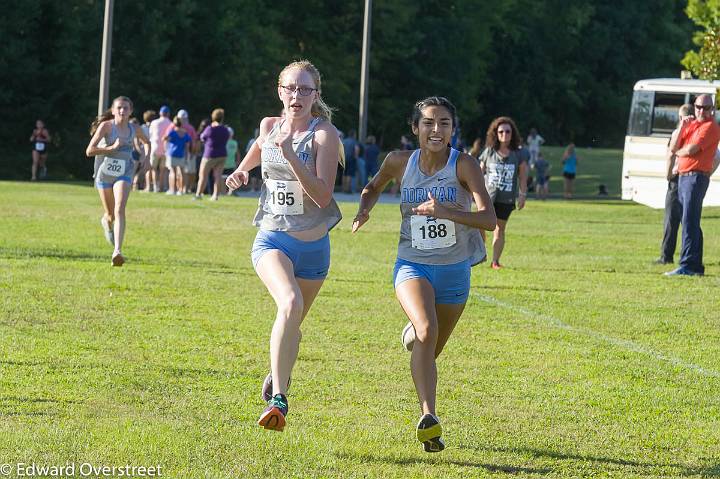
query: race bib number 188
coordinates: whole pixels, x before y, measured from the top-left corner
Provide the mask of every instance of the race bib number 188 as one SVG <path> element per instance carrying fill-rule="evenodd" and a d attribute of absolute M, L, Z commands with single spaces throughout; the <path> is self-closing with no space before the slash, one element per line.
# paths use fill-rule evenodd
<path fill-rule="evenodd" d="M 421 215 L 411 215 L 411 225 L 412 247 L 423 250 L 450 247 L 456 243 L 455 224 L 453 221 Z"/>
<path fill-rule="evenodd" d="M 271 213 L 279 215 L 298 215 L 303 214 L 303 191 L 299 181 L 283 181 L 266 179 L 267 196 L 266 203 Z"/>

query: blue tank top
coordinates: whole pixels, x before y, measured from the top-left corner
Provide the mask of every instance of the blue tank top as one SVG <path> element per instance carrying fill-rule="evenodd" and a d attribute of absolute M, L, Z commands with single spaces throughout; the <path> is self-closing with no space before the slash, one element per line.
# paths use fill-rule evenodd
<path fill-rule="evenodd" d="M 401 200 L 400 207 L 402 219 L 398 249 L 398 258 L 416 263 L 436 265 L 455 264 L 469 259 L 472 265 L 478 264 L 486 255 L 485 247 L 480 235 L 479 229 L 448 220 L 413 214 L 412 209 L 428 199 L 428 192 L 446 208 L 470 212 L 472 207 L 473 198 L 471 193 L 462 186 L 457 176 L 457 158 L 461 152 L 451 148 L 447 164 L 432 176 L 428 176 L 419 169 L 420 150 L 415 150 L 409 158 L 401 183 Z"/>
<path fill-rule="evenodd" d="M 563 169 L 563 173 L 567 173 L 574 174 L 576 173 L 577 158 L 575 153 L 573 153 L 567 157 L 564 162 Z"/>
<path fill-rule="evenodd" d="M 274 143 L 283 121 L 277 121 L 261 147 L 261 167 L 263 182 L 257 210 L 253 224 L 264 230 L 281 231 L 302 231 L 309 230 L 324 223 L 330 231 L 343 217 L 334 199 L 325 208 L 320 208 L 303 190 L 279 147 Z M 312 146 L 316 127 L 323 119 L 315 118 L 310 122 L 307 132 L 299 138 L 293 140 L 293 149 L 299 158 L 312 175 L 316 175 L 316 156 Z"/>
<path fill-rule="evenodd" d="M 135 125 L 128 123 L 129 133 L 121 147 L 109 154 L 104 156 L 96 156 L 95 165 L 95 180 L 102 183 L 113 183 L 119 178 L 127 179 L 133 175 L 135 165 L 133 156 L 135 131 Z M 111 131 L 103 137 L 100 143 L 110 146 L 118 139 L 119 133 L 114 120 L 111 120 Z"/>
<path fill-rule="evenodd" d="M 132 160 L 133 142 L 135 134 L 134 124 L 128 123 L 129 133 L 125 139 L 122 146 L 109 155 L 105 155 L 110 158 L 125 160 Z M 105 145 L 112 146 L 119 137 L 119 133 L 114 120 L 111 120 L 111 130 L 105 137 Z"/>

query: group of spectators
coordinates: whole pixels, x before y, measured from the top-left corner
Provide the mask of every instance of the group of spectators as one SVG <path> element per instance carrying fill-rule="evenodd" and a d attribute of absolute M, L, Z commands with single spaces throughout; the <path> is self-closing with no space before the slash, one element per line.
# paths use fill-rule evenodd
<path fill-rule="evenodd" d="M 339 131 L 345 158 L 345 165 L 342 175 L 337 175 L 342 177 L 342 191 L 345 193 L 354 193 L 360 191 L 368 183 L 368 178 L 376 175 L 378 171 L 378 159 L 380 152 L 379 146 L 377 145 L 375 136 L 369 135 L 364 142 L 358 141 L 355 130 L 350 130 L 347 135 Z"/>
<path fill-rule="evenodd" d="M 151 146 L 149 158 L 145 161 L 139 161 L 133 179 L 133 188 L 140 191 L 162 193 L 173 195 L 194 194 L 193 199 L 202 199 L 205 193 L 211 194 L 211 200 L 216 200 L 227 191 L 224 185 L 224 177 L 235 169 L 241 158 L 240 150 L 232 128 L 224 123 L 224 110 L 219 108 L 212 111 L 210 118 L 202 119 L 196 128 L 190 123 L 188 111 L 181 109 L 173 117 L 169 106 L 162 106 L 157 114 L 154 110 L 145 111 L 141 127 L 150 141 Z M 259 190 L 259 181 L 255 181 L 252 186 Z M 254 138 L 246 145 L 245 152 L 252 144 Z M 141 152 L 135 152 L 139 159 Z M 255 176 L 259 180 L 259 170 Z M 138 123 L 134 118 L 131 122 Z"/>

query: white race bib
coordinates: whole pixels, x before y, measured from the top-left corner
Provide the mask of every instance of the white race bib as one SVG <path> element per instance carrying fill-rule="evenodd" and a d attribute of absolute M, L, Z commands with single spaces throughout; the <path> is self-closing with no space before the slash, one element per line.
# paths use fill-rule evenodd
<path fill-rule="evenodd" d="M 41 142 L 37 142 L 36 141 L 35 146 L 36 151 L 44 151 L 45 149 L 45 143 Z"/>
<path fill-rule="evenodd" d="M 284 181 L 268 179 L 266 181 L 267 194 L 266 203 L 269 209 L 273 214 L 282 215 L 298 215 L 303 214 L 304 210 L 303 205 L 303 190 L 299 181 Z"/>
<path fill-rule="evenodd" d="M 421 215 L 410 215 L 411 223 L 411 227 L 412 247 L 424 250 L 450 247 L 456 243 L 455 224 L 453 221 Z"/>
<path fill-rule="evenodd" d="M 115 177 L 119 177 L 124 175 L 127 161 L 123 160 L 106 157 L 101 168 L 101 172 L 109 176 Z"/>

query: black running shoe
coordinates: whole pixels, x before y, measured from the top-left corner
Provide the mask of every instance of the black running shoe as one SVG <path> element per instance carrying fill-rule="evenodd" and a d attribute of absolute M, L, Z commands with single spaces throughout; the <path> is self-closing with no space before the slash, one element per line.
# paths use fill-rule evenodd
<path fill-rule="evenodd" d="M 445 444 L 441 437 L 442 433 L 442 427 L 437 417 L 431 414 L 426 414 L 421 417 L 417 425 L 416 431 L 418 440 L 423 444 L 425 452 L 440 452 L 445 448 Z"/>

